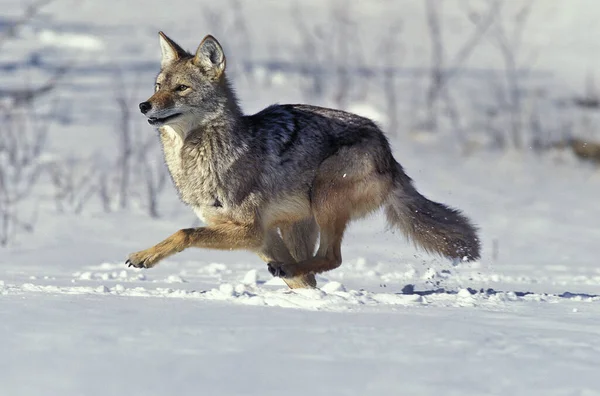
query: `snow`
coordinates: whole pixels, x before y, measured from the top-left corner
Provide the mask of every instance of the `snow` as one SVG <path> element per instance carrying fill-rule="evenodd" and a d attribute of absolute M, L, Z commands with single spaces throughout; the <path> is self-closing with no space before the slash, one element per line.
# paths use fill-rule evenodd
<path fill-rule="evenodd" d="M 0 395 L 162 395 L 166 394 L 267 395 L 600 395 L 600 268 L 598 264 L 600 172 L 563 152 L 545 153 L 482 150 L 464 154 L 446 129 L 436 136 L 407 128 L 412 115 L 412 76 L 399 89 L 401 132 L 390 137 L 394 153 L 425 196 L 462 209 L 481 227 L 483 258 L 477 263 L 449 262 L 416 250 L 398 233 L 386 230 L 381 213 L 351 226 L 343 245 L 344 263 L 339 269 L 317 276 L 319 290 L 288 290 L 282 280 L 271 277 L 262 261 L 249 253 L 190 250 L 169 258 L 151 270 L 127 269 L 123 259 L 130 253 L 150 246 L 181 228 L 199 224 L 192 211 L 180 204 L 172 187 L 161 196 L 161 218 L 151 220 L 135 202 L 129 209 L 107 214 L 94 207 L 79 214 L 58 211 L 46 198 L 54 194 L 48 185 L 36 197 L 36 229 L 0 251 Z M 293 72 L 268 70 L 266 61 L 299 62 L 304 54 L 293 53 L 302 39 L 294 29 L 296 16 L 301 14 L 318 24 L 328 17 L 327 1 L 304 1 L 300 14 L 288 2 L 266 1 L 240 5 L 250 25 L 252 52 L 246 52 L 243 38 L 227 25 L 232 3 L 170 1 L 167 9 L 162 2 L 150 0 L 143 3 L 56 0 L 14 38 L 3 43 L 0 64 L 11 65 L 32 52 L 39 58 L 24 60 L 28 82 L 46 81 L 52 67 L 67 63 L 73 68 L 59 86 L 61 121 L 49 125 L 50 158 L 101 154 L 114 156 L 119 113 L 114 100 L 123 90 L 142 136 L 153 137 L 153 129 L 135 117 L 137 104 L 150 94 L 159 63 L 157 30 L 163 30 L 187 49 L 194 49 L 205 34 L 212 33 L 224 44 L 243 106 L 250 113 L 274 102 L 309 102 Z M 600 12 L 600 4 L 592 0 L 573 0 L 567 5 L 537 1 L 523 41 L 525 57 L 536 52 L 535 77 L 547 88 L 550 102 L 581 91 L 587 73 L 600 67 L 598 41 L 592 33 Z M 383 0 L 349 6 L 360 17 L 364 43 L 378 43 L 394 20 L 402 19 L 405 45 L 398 63 L 408 71 L 415 67 L 423 72 L 429 51 L 421 2 Z M 352 98 L 345 107 L 387 125 L 388 117 L 380 85 L 372 85 L 367 96 Z M 450 54 L 460 47 L 460 34 L 470 26 L 457 1 L 446 4 L 447 49 Z M 466 75 L 480 85 L 486 80 L 477 73 L 498 70 L 498 55 L 489 44 L 469 60 Z M 14 68 L 5 67 L 0 80 L 7 88 L 21 87 Z M 7 19 L 20 15 L 21 1 L 0 0 Z M 240 65 L 244 55 L 258 64 L 247 76 Z M 366 57 L 378 60 L 380 47 L 365 44 Z M 330 97 L 313 99 L 315 104 L 335 105 Z M 222 10 L 222 23 L 208 11 Z M 471 98 L 459 98 L 459 105 L 469 107 Z M 547 123 L 554 123 L 554 113 L 546 112 Z"/>
<path fill-rule="evenodd" d="M 390 310 L 309 313 L 302 311 L 260 306 L 232 305 L 228 302 L 162 298 L 150 299 L 97 294 L 72 295 L 28 293 L 26 298 L 16 295 L 4 296 L 0 311 L 7 326 L 0 327 L 3 344 L 2 390 L 6 394 L 78 394 L 92 395 L 119 394 L 150 395 L 200 393 L 246 395 L 307 394 L 326 395 L 399 394 L 523 394 L 596 394 L 599 384 L 595 370 L 600 361 L 598 350 L 598 316 L 591 303 L 566 302 L 559 304 L 512 302 L 502 309 L 486 309 L 468 304 L 460 306 L 423 306 L 421 302 L 410 302 Z"/>

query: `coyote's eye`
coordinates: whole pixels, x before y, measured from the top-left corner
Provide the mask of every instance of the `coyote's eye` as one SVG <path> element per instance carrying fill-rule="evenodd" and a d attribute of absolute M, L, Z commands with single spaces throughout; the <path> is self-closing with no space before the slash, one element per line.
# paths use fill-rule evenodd
<path fill-rule="evenodd" d="M 159 90 L 160 89 L 160 85 L 161 84 L 157 83 L 155 85 L 155 92 Z"/>
<path fill-rule="evenodd" d="M 181 92 L 185 91 L 190 88 L 189 87 L 185 85 L 181 84 L 176 87 L 176 91 Z"/>

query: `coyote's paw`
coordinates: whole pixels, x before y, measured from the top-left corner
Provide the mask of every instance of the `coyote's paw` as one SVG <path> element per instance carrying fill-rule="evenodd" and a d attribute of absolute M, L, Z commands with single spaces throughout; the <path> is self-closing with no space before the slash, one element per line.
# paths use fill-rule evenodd
<path fill-rule="evenodd" d="M 279 262 L 268 262 L 268 268 L 269 272 L 275 277 L 286 278 L 294 278 L 297 274 L 297 267 L 293 264 L 286 264 Z"/>
<path fill-rule="evenodd" d="M 146 251 L 139 251 L 141 252 L 131 253 L 125 263 L 128 267 L 143 268 L 151 268 L 157 264 L 160 258 L 155 254 L 149 253 Z"/>

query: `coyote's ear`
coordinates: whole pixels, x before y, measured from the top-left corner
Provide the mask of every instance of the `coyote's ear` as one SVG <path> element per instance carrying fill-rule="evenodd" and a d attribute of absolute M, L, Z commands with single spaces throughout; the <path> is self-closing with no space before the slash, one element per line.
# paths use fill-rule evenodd
<path fill-rule="evenodd" d="M 195 56 L 193 60 L 194 64 L 208 72 L 212 73 L 217 78 L 221 76 L 225 69 L 226 63 L 225 55 L 221 46 L 217 40 L 212 36 L 208 34 L 202 41 L 198 48 Z"/>
<path fill-rule="evenodd" d="M 181 58 L 187 53 L 181 47 L 168 37 L 161 31 L 159 33 L 159 37 L 162 54 L 161 67 L 164 67 L 176 60 Z"/>

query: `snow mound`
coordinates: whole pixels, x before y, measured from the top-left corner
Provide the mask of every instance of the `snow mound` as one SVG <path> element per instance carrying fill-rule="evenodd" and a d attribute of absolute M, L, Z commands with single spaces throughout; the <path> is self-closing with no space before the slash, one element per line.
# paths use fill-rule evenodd
<path fill-rule="evenodd" d="M 478 307 L 497 309 L 507 304 L 522 301 L 556 303 L 562 300 L 569 300 L 573 302 L 591 302 L 600 301 L 600 296 L 576 294 L 566 292 L 561 294 L 545 294 L 487 290 L 460 289 L 456 292 L 440 290 L 416 292 L 410 287 L 406 287 L 403 293 L 376 293 L 364 290 L 347 290 L 340 282 L 329 282 L 320 289 L 281 289 L 273 290 L 246 283 L 223 283 L 217 288 L 201 291 L 170 288 L 157 288 L 153 289 L 139 286 L 129 287 L 119 284 L 110 287 L 106 285 L 94 286 L 72 286 L 38 285 L 31 283 L 17 285 L 0 282 L 0 295 L 29 293 L 66 294 L 91 294 L 136 297 L 175 298 L 211 301 L 222 301 L 236 304 L 265 306 L 311 310 L 340 311 L 354 310 L 361 307 L 396 306 L 412 306 L 416 307 L 426 305 L 454 307 Z"/>

